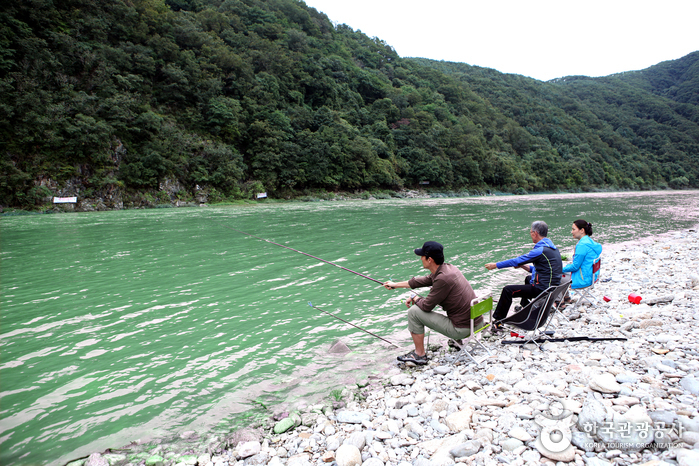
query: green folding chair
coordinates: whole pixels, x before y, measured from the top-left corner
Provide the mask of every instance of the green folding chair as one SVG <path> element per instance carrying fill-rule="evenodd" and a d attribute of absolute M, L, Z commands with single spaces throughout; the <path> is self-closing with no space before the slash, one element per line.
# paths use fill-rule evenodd
<path fill-rule="evenodd" d="M 473 299 L 471 303 L 471 315 L 470 328 L 471 332 L 468 338 L 463 339 L 461 344 L 455 342 L 456 346 L 460 348 L 459 354 L 457 356 L 457 362 L 462 356 L 467 356 L 477 364 L 479 365 L 489 357 L 492 353 L 480 340 L 482 332 L 491 326 L 492 319 L 493 299 L 491 294 L 485 296 Z M 474 329 L 474 320 L 485 315 L 489 313 L 489 320 L 479 329 Z M 474 357 L 475 351 L 479 348 L 485 350 L 486 354 L 478 358 Z"/>

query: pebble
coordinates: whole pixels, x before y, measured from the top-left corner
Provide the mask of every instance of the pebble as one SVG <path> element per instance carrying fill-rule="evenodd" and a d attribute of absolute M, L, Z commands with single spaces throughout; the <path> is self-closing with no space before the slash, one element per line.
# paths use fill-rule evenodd
<path fill-rule="evenodd" d="M 692 395 L 699 396 L 699 380 L 692 376 L 688 376 L 683 378 L 680 382 L 681 387 L 685 390 L 692 394 Z"/>
<path fill-rule="evenodd" d="M 482 445 L 478 440 L 472 440 L 463 443 L 454 448 L 450 450 L 450 454 L 455 458 L 472 456 L 477 453 L 480 449 Z"/>
<path fill-rule="evenodd" d="M 621 389 L 621 385 L 617 383 L 616 379 L 612 374 L 608 373 L 604 373 L 593 376 L 589 383 L 589 387 L 593 390 L 598 391 L 602 393 L 618 393 Z"/>
<path fill-rule="evenodd" d="M 241 458 L 245 458 L 250 457 L 257 454 L 261 452 L 261 445 L 259 441 L 248 441 L 239 443 L 236 448 L 238 454 Z M 195 460 L 193 464 L 197 464 L 199 458 L 195 458 Z"/>
<path fill-rule="evenodd" d="M 336 418 L 338 422 L 343 423 L 359 424 L 370 421 L 370 417 L 368 414 L 360 412 L 342 411 L 336 414 Z"/>
<path fill-rule="evenodd" d="M 335 458 L 338 466 L 358 466 L 362 464 L 362 459 L 360 450 L 354 445 L 344 444 L 335 452 Z"/>
<path fill-rule="evenodd" d="M 142 456 L 121 456 L 113 461 L 97 453 L 67 466 L 107 466 L 112 463 L 157 466 L 321 466 L 449 466 L 459 462 L 472 466 L 534 466 L 542 464 L 555 466 L 699 465 L 699 342 L 691 329 L 699 325 L 699 232 L 681 231 L 639 242 L 604 247 L 602 277 L 593 294 L 611 299 L 596 306 L 580 305 L 578 319 L 554 319 L 556 336 L 626 337 L 626 341 L 585 341 L 546 343 L 544 352 L 533 346 L 502 345 L 495 339 L 483 339 L 494 355 L 478 365 L 463 360 L 455 362 L 444 337 L 442 349 L 430 351 L 429 365 L 409 368 L 388 367 L 361 387 L 342 387 L 342 400 L 334 405 L 328 401 L 299 408 L 301 424 L 285 418 L 257 430 L 248 429 L 249 438 L 211 440 L 193 456 L 190 448 L 175 453 L 160 445 L 143 449 Z M 542 441 L 542 431 L 568 432 L 571 444 L 562 439 L 562 451 L 548 451 Z M 643 447 L 658 432 L 667 433 L 667 442 Z M 630 304 L 627 297 L 631 292 L 645 297 L 639 305 Z"/>

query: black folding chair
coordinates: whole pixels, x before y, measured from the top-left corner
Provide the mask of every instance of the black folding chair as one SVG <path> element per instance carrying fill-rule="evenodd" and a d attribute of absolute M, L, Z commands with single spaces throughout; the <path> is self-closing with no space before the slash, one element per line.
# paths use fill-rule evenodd
<path fill-rule="evenodd" d="M 566 283 L 558 286 L 552 286 L 545 290 L 524 307 L 512 315 L 500 320 L 498 323 L 513 327 L 518 331 L 515 333 L 526 332 L 521 336 L 525 339 L 516 342 L 521 344 L 534 343 L 541 349 L 543 349 L 537 340 L 550 338 L 547 331 L 553 316 L 557 310 L 556 302 L 561 302 L 571 282 Z M 502 340 L 502 344 L 506 344 L 510 342 Z"/>

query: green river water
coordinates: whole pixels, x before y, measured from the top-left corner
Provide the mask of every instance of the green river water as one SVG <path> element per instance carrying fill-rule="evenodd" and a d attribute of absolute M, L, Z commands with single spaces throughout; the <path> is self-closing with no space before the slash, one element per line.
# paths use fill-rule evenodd
<path fill-rule="evenodd" d="M 597 241 L 608 244 L 694 226 L 699 222 L 699 192 L 672 192 L 294 203 L 251 206 L 142 210 L 7 217 L 0 219 L 0 465 L 37 464 L 59 465 L 89 453 L 123 445 L 132 440 L 171 437 L 184 431 L 225 432 L 255 417 L 326 399 L 330 391 L 389 368 L 401 351 L 308 306 L 308 301 L 408 349 L 410 342 L 401 301 L 407 290 L 387 291 L 374 282 L 297 253 L 228 229 L 241 230 L 334 262 L 378 280 L 402 280 L 426 273 L 412 251 L 427 239 L 444 243 L 447 261 L 459 266 L 476 290 L 493 289 L 497 294 L 502 283 L 522 280 L 522 271 L 487 272 L 483 264 L 525 253 L 531 246 L 528 230 L 531 220 L 544 219 L 550 226 L 549 236 L 568 256 L 573 247 L 569 224 L 580 216 L 593 223 Z M 346 356 L 330 355 L 326 350 L 339 338 L 354 350 Z"/>

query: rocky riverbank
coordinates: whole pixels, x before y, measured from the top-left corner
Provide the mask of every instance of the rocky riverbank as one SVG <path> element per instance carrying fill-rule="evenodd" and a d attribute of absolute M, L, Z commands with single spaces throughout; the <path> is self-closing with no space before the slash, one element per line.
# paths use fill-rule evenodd
<path fill-rule="evenodd" d="M 309 406 L 298 413 L 280 413 L 263 427 L 235 432 L 224 438 L 202 438 L 186 432 L 176 448 L 169 444 L 132 445 L 70 463 L 74 466 L 138 465 L 157 466 L 304 466 L 328 464 L 342 466 L 443 466 L 456 463 L 515 466 L 566 463 L 595 466 L 638 464 L 653 466 L 666 464 L 699 465 L 699 344 L 694 333 L 699 323 L 699 232 L 690 230 L 604 248 L 602 278 L 594 294 L 600 298 L 599 306 L 566 307 L 567 319 L 555 319 L 556 336 L 623 337 L 625 341 L 568 341 L 543 344 L 543 351 L 532 346 L 503 345 L 492 336 L 485 341 L 494 354 L 480 365 L 458 358 L 446 345 L 431 346 L 429 366 L 410 368 L 396 366 L 358 386 L 344 388 L 336 401 Z M 631 304 L 626 296 L 632 293 L 642 296 L 640 304 Z"/>

